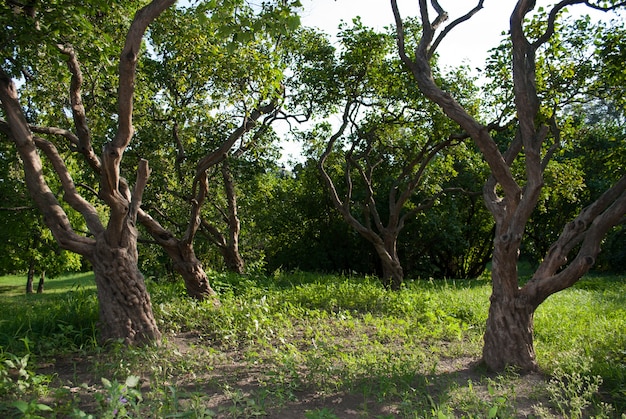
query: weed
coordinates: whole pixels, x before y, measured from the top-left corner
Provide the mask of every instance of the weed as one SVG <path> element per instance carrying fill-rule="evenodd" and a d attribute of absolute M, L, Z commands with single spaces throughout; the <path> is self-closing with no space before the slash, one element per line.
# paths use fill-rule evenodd
<path fill-rule="evenodd" d="M 139 376 L 130 375 L 126 379 L 123 384 L 116 381 L 111 381 L 103 377 L 101 380 L 105 391 L 101 393 L 96 393 L 96 398 L 100 405 L 100 418 L 116 418 L 131 417 L 131 412 L 136 414 L 133 416 L 139 416 L 139 404 L 143 399 L 141 392 L 136 388 L 139 382 Z"/>
<path fill-rule="evenodd" d="M 557 408 L 560 413 L 574 419 L 582 418 L 587 408 L 592 405 L 593 399 L 598 392 L 603 379 L 598 376 L 592 377 L 583 373 L 577 372 L 566 373 L 558 367 L 552 378 L 546 387 L 552 404 Z"/>

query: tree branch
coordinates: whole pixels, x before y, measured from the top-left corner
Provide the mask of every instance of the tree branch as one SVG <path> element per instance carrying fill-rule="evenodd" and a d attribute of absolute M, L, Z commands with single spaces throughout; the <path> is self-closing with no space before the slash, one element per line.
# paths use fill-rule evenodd
<path fill-rule="evenodd" d="M 44 221 L 62 248 L 81 254 L 88 257 L 92 257 L 95 244 L 94 240 L 76 234 L 73 229 L 65 212 L 47 184 L 43 174 L 43 168 L 41 160 L 37 152 L 34 140 L 25 117 L 19 104 L 16 87 L 10 77 L 0 69 L 0 102 L 4 110 L 7 125 L 10 131 L 8 136 L 16 145 L 19 154 L 23 163 L 25 178 L 31 197 L 39 209 L 44 215 Z"/>

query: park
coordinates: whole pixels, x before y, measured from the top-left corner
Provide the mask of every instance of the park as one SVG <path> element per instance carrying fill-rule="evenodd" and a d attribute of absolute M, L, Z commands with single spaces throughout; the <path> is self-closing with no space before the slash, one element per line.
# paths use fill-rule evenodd
<path fill-rule="evenodd" d="M 443 1 L 391 1 L 385 6 L 394 20 L 383 28 L 367 26 L 356 13 L 332 34 L 300 23 L 308 5 L 298 0 L 255 3 L 241 0 L 50 3 L 7 1 L 0 8 L 2 56 L 0 63 L 0 249 L 0 414 L 9 417 L 297 417 L 309 418 L 534 417 L 624 417 L 626 411 L 625 296 L 626 130 L 623 63 L 626 39 L 622 1 L 564 0 L 554 5 L 518 0 L 499 19 L 508 27 L 493 42 L 483 63 L 443 65 L 449 34 L 480 36 L 463 27 L 490 7 L 482 0 L 456 7 Z M 290 141 L 302 148 L 299 156 L 287 160 L 280 150 Z"/>

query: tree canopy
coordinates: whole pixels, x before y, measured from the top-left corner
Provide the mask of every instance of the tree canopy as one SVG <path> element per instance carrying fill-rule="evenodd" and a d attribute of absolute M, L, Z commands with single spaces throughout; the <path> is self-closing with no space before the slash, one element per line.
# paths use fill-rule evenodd
<path fill-rule="evenodd" d="M 104 3 L 98 0 L 79 3 L 59 0 L 45 4 L 8 1 L 0 6 L 0 53 L 0 158 L 0 222 L 7 241 L 2 244 L 2 270 L 23 272 L 32 260 L 56 259 L 58 269 L 94 269 L 101 303 L 102 340 L 121 339 L 133 344 L 161 338 L 152 314 L 143 274 L 158 280 L 180 275 L 190 296 L 219 303 L 206 270 L 298 269 L 376 274 L 391 288 L 400 288 L 407 277 L 478 277 L 490 262 L 493 296 L 482 358 L 495 370 L 510 364 L 533 370 L 532 313 L 548 296 L 574 284 L 588 269 L 623 269 L 625 203 L 623 65 L 626 32 L 622 21 L 598 22 L 586 16 L 564 16 L 565 6 L 581 4 L 606 11 L 621 7 L 622 3 L 565 0 L 550 8 L 540 8 L 531 0 L 519 0 L 511 11 L 510 26 L 478 74 L 466 66 L 442 69 L 438 65 L 440 41 L 484 8 L 481 0 L 452 23 L 439 1 L 419 1 L 419 16 L 404 17 L 395 0 L 390 1 L 396 24 L 383 30 L 368 27 L 358 18 L 339 27 L 336 40 L 314 28 L 299 27 L 299 0 L 255 3 L 238 0 L 207 0 L 176 6 L 172 0 Z M 281 141 L 300 141 L 305 151 L 300 163 L 286 166 L 277 152 Z M 537 268 L 530 282 L 522 283 L 516 271 L 521 258 Z"/>

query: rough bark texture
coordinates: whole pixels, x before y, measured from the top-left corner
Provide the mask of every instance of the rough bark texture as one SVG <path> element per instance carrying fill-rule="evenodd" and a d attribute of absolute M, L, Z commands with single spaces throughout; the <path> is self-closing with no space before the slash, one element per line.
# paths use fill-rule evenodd
<path fill-rule="evenodd" d="M 535 307 L 529 304 L 522 294 L 512 299 L 504 298 L 494 294 L 491 298 L 488 318 L 484 338 L 483 355 L 483 362 L 492 370 L 502 370 L 508 366 L 514 366 L 526 372 L 536 370 L 537 366 L 533 343 L 533 318 Z"/>
<path fill-rule="evenodd" d="M 200 301 L 210 298 L 216 299 L 216 293 L 211 287 L 208 278 L 200 260 L 197 257 L 192 243 L 188 241 L 184 241 L 177 238 L 169 231 L 160 225 L 156 220 L 146 213 L 140 210 L 138 214 L 138 219 L 157 243 L 164 249 L 172 261 L 175 271 L 180 274 L 184 282 L 188 295 Z"/>
<path fill-rule="evenodd" d="M 180 244 L 175 247 L 174 252 L 170 253 L 174 269 L 183 279 L 188 295 L 201 301 L 213 297 L 217 303 L 216 292 L 211 288 L 208 277 L 201 262 L 196 256 L 193 246 Z"/>
<path fill-rule="evenodd" d="M 100 337 L 102 343 L 120 340 L 127 344 L 139 344 L 159 341 L 161 336 L 152 313 L 150 298 L 146 288 L 143 276 L 137 266 L 137 256 L 136 247 L 118 247 L 109 244 L 104 237 L 99 237 L 97 242 L 92 262 L 96 281 L 99 305 Z"/>

